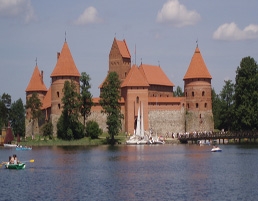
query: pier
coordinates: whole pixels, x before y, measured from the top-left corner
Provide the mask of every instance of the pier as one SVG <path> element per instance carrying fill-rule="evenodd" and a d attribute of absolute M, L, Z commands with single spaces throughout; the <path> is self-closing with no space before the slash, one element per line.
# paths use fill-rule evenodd
<path fill-rule="evenodd" d="M 200 140 L 208 141 L 212 143 L 215 142 L 219 144 L 224 144 L 230 140 L 234 140 L 232 141 L 238 143 L 245 142 L 249 142 L 256 143 L 256 139 L 258 138 L 258 131 L 244 131 L 242 132 L 210 132 L 192 133 L 188 133 L 180 135 L 179 138 L 178 138 L 181 143 L 190 143 L 188 142 L 196 143 Z"/>

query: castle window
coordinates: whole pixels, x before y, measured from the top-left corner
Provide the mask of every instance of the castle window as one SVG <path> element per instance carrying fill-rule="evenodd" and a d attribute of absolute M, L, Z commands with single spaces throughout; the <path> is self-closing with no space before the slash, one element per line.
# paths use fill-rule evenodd
<path fill-rule="evenodd" d="M 201 113 L 199 116 L 200 120 L 201 118 Z"/>
<path fill-rule="evenodd" d="M 139 97 L 137 95 L 136 99 L 136 103 L 139 103 Z"/>
<path fill-rule="evenodd" d="M 187 96 L 187 91 L 186 93 L 186 98 Z"/>
<path fill-rule="evenodd" d="M 196 103 L 196 108 L 198 108 L 198 103 Z"/>
<path fill-rule="evenodd" d="M 187 108 L 189 109 L 189 104 L 187 104 Z"/>
<path fill-rule="evenodd" d="M 202 96 L 206 95 L 205 94 L 204 90 L 203 92 L 202 90 Z"/>
<path fill-rule="evenodd" d="M 58 109 L 60 109 L 60 104 L 58 104 Z"/>
<path fill-rule="evenodd" d="M 205 102 L 204 107 L 207 108 L 207 103 L 206 104 Z"/>
<path fill-rule="evenodd" d="M 194 97 L 194 92 L 192 92 L 192 96 Z"/>
<path fill-rule="evenodd" d="M 57 97 L 59 97 L 59 92 L 57 90 Z"/>

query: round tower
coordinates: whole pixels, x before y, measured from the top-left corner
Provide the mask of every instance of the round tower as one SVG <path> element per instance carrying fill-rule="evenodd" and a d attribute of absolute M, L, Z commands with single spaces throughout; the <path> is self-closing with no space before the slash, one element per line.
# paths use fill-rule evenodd
<path fill-rule="evenodd" d="M 187 71 L 184 77 L 184 90 L 186 101 L 186 132 L 192 132 L 197 131 L 195 132 L 213 131 L 214 127 L 214 124 L 212 110 L 212 105 L 211 90 L 212 92 L 211 81 L 212 77 L 211 76 L 202 57 L 200 50 L 197 46 Z"/>

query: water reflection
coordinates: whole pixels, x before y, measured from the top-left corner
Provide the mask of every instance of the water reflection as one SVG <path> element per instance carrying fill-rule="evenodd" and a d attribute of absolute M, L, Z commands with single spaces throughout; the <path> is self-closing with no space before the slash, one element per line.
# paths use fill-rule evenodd
<path fill-rule="evenodd" d="M 27 163 L 26 169 L 21 171 L 15 171 L 0 169 L 1 173 L 0 185 L 2 198 L 28 200 L 254 200 L 258 195 L 256 188 L 258 184 L 258 175 L 256 171 L 258 164 L 257 160 L 258 150 L 255 145 L 251 148 L 239 146 L 223 146 L 223 153 L 210 153 L 210 146 L 184 145 L 126 146 L 95 146 L 87 147 L 83 146 L 77 147 L 72 146 L 62 147 L 33 147 L 33 151 L 18 151 L 0 148 L 0 156 L 3 160 L 14 153 L 17 154 L 20 160 L 26 160 L 35 159 L 35 163 Z M 14 190 L 18 194 L 11 194 Z"/>

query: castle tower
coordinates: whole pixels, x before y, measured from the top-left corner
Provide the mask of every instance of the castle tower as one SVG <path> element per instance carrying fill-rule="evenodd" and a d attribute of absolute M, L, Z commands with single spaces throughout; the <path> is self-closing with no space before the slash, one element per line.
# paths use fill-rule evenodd
<path fill-rule="evenodd" d="M 125 101 L 125 131 L 128 133 L 133 134 L 136 124 L 135 120 L 137 119 L 138 113 L 138 109 L 139 107 L 143 107 L 143 115 L 144 129 L 148 131 L 148 89 L 149 85 L 145 78 L 140 71 L 136 65 L 133 65 L 126 78 L 122 84 L 121 87 L 122 97 L 124 97 Z"/>
<path fill-rule="evenodd" d="M 201 132 L 206 131 L 213 131 L 214 127 L 214 124 L 212 110 L 212 102 L 211 95 L 212 91 L 211 84 L 211 80 L 212 78 L 204 61 L 198 46 L 197 46 L 194 53 L 191 61 L 187 71 L 183 79 L 184 81 L 184 90 L 186 101 L 186 132 L 190 132 L 199 131 Z"/>
<path fill-rule="evenodd" d="M 61 53 L 57 52 L 57 62 L 55 67 L 50 77 L 52 78 L 51 91 L 51 115 L 56 115 L 60 116 L 62 112 L 62 107 L 63 89 L 65 81 L 72 81 L 76 84 L 78 93 L 79 91 L 79 82 L 80 74 L 76 66 L 69 48 L 67 42 L 65 41 L 61 51 Z"/>
<path fill-rule="evenodd" d="M 117 72 L 118 75 L 120 80 L 123 81 L 127 75 L 130 70 L 131 66 L 131 56 L 125 40 L 121 41 L 120 41 L 115 38 L 114 39 L 110 52 L 109 57 L 109 72 Z"/>
<path fill-rule="evenodd" d="M 33 93 L 37 93 L 40 100 L 42 104 L 45 96 L 47 92 L 47 89 L 44 83 L 43 78 L 43 72 L 42 70 L 40 74 L 40 72 L 38 66 L 36 65 L 33 72 L 32 76 L 28 85 L 25 91 L 26 91 L 26 100 L 27 100 L 31 97 Z M 31 117 L 31 115 L 29 109 L 27 109 L 26 114 L 26 119 L 30 119 Z"/>
<path fill-rule="evenodd" d="M 37 93 L 40 100 L 43 105 L 43 103 L 44 99 L 47 92 L 47 89 L 44 83 L 43 78 L 43 71 L 40 72 L 38 66 L 36 65 L 33 72 L 32 76 L 28 85 L 25 91 L 26 91 L 26 101 L 31 97 L 33 93 Z M 31 114 L 30 109 L 26 109 L 26 115 L 25 126 L 26 132 L 25 136 L 30 136 L 32 132 L 32 122 L 30 121 L 31 117 Z M 35 133 L 39 133 L 39 127 L 38 122 L 35 122 L 34 125 L 34 131 Z"/>

